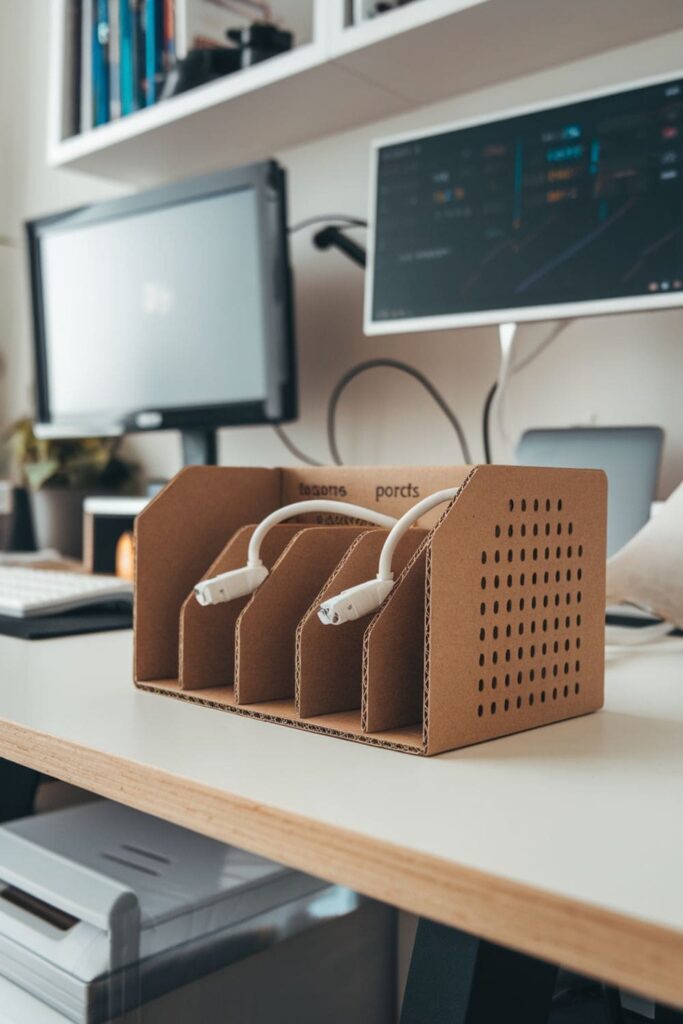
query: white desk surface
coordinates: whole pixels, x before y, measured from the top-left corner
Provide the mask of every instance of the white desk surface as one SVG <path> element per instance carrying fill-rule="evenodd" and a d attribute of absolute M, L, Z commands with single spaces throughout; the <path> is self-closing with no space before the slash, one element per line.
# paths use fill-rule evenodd
<path fill-rule="evenodd" d="M 130 633 L 114 633 L 29 643 L 0 637 L 0 755 L 229 842 L 234 842 L 400 906 L 678 1005 L 683 1005 L 683 640 L 668 640 L 645 649 L 608 649 L 606 708 L 602 712 L 430 759 L 419 758 L 272 725 L 135 690 L 131 678 L 132 646 Z"/>

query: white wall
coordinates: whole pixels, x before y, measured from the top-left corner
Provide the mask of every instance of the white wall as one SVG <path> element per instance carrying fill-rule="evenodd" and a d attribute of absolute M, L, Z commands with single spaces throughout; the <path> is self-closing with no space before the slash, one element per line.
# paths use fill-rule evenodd
<path fill-rule="evenodd" d="M 510 434 L 513 438 L 530 425 L 658 423 L 668 432 L 660 493 L 667 494 L 683 476 L 683 311 L 578 321 L 570 325 L 551 348 L 512 382 L 507 408 Z M 368 339 L 361 329 L 362 274 L 337 253 L 318 254 L 310 245 L 310 232 L 301 232 L 291 241 L 296 282 L 302 419 L 288 429 L 298 444 L 323 460 L 327 455 L 324 434 L 326 397 L 339 375 L 357 360 L 390 354 L 418 366 L 436 382 L 463 420 L 476 458 L 481 458 L 480 422 L 482 402 L 497 369 L 497 340 L 493 328 Z M 275 154 L 290 171 L 290 220 L 328 211 L 365 215 L 367 205 L 368 143 L 374 137 L 614 83 L 662 71 L 680 72 L 681 32 L 519 80 L 310 145 Z M 0 233 L 15 232 L 24 217 L 116 193 L 121 187 L 76 174 L 48 170 L 44 164 L 47 0 L 24 0 L 20 5 L 0 0 L 0 96 L 2 104 L 2 161 L 0 165 Z M 417 385 L 393 371 L 374 371 L 351 385 L 340 409 L 339 437 L 343 455 L 348 462 L 444 462 L 461 460 L 450 426 Z M 0 419 L 7 419 L 29 408 L 30 347 L 20 251 L 0 248 L 0 350 L 7 370 L 0 382 Z M 293 461 L 269 428 L 227 429 L 221 433 L 221 461 L 228 463 L 285 463 Z M 179 446 L 175 435 L 155 435 L 128 442 L 153 475 L 171 475 L 179 466 Z M 546 324 L 520 328 L 520 353 L 539 342 L 552 327 Z M 494 437 L 498 459 L 511 460 L 512 445 Z"/>
<path fill-rule="evenodd" d="M 16 245 L 0 245 L 0 425 L 31 411 L 33 402 L 29 307 L 25 254 L 23 244 L 23 221 L 27 218 L 111 196 L 123 192 L 121 185 L 50 169 L 45 164 L 46 114 L 47 100 L 48 0 L 24 0 L 20 3 L 0 0 L 0 236 L 9 237 Z"/>

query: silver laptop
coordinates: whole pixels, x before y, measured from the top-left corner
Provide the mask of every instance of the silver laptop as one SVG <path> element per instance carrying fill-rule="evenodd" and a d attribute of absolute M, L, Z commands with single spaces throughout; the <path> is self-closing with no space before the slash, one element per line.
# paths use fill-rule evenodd
<path fill-rule="evenodd" d="M 516 452 L 517 462 L 522 465 L 568 468 L 595 468 L 605 470 L 608 480 L 608 512 L 607 543 L 608 557 L 620 549 L 649 520 L 651 504 L 655 497 L 664 435 L 661 427 L 598 427 L 555 429 L 535 429 L 525 432 L 518 444 Z"/>

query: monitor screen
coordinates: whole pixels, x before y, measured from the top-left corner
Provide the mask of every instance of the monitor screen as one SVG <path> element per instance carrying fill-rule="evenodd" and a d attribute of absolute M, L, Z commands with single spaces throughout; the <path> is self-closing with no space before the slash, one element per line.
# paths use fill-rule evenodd
<path fill-rule="evenodd" d="M 34 282 L 41 377 L 41 420 L 96 432 L 120 425 L 125 429 L 193 424 L 203 412 L 206 425 L 286 418 L 282 390 L 287 384 L 286 348 L 290 342 L 284 210 L 279 211 L 279 189 L 265 176 L 228 173 L 64 215 L 31 226 L 35 252 Z"/>
<path fill-rule="evenodd" d="M 379 143 L 374 150 L 371 255 L 366 294 L 366 328 L 369 333 L 517 320 L 545 319 L 683 304 L 683 79 L 668 80 L 491 120 Z"/>

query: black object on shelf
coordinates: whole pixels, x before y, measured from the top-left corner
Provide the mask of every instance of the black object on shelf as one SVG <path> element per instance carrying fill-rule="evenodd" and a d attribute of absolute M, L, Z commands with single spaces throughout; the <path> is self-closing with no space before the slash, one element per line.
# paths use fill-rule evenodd
<path fill-rule="evenodd" d="M 169 98 L 216 79 L 243 69 L 290 50 L 293 45 L 293 34 L 268 23 L 255 23 L 243 28 L 229 29 L 226 34 L 234 46 L 197 48 L 191 51 L 168 72 L 160 99 Z"/>
<path fill-rule="evenodd" d="M 293 44 L 293 33 L 278 28 L 274 25 L 266 23 L 255 23 L 243 28 L 229 29 L 226 34 L 229 40 L 235 43 L 240 56 L 240 68 L 245 68 L 290 50 Z"/>
<path fill-rule="evenodd" d="M 414 0 L 393 0 L 393 2 L 382 2 L 381 1 L 374 4 L 374 8 L 371 14 L 378 15 L 396 10 L 400 7 L 405 6 L 410 3 L 414 2 Z"/>
<path fill-rule="evenodd" d="M 182 93 L 213 80 L 224 76 L 240 69 L 240 53 L 236 48 L 209 47 L 192 50 L 168 72 L 160 99 L 165 99 Z"/>

